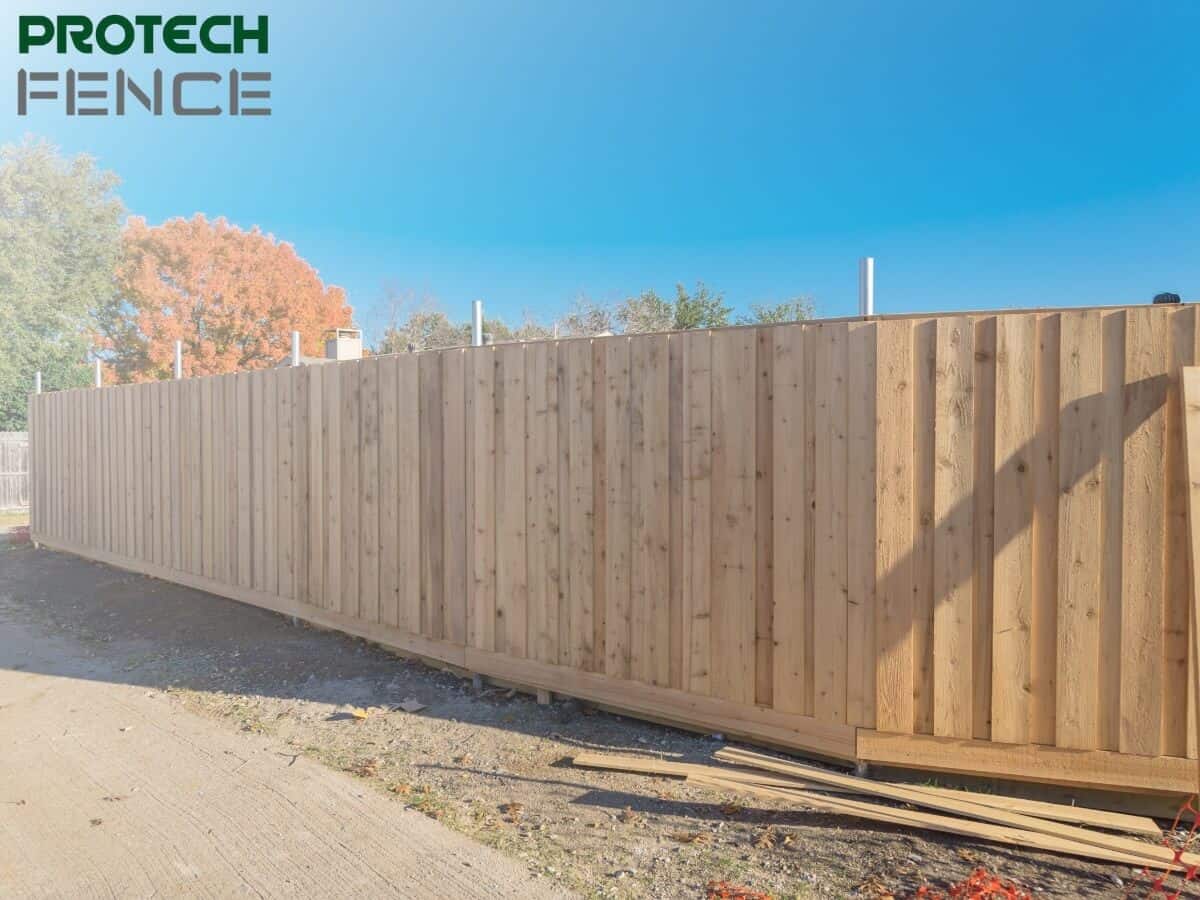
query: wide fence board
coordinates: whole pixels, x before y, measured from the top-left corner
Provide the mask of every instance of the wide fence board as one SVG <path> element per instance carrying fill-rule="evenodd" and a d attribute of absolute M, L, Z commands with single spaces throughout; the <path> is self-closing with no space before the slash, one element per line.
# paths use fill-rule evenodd
<path fill-rule="evenodd" d="M 1160 306 L 870 319 L 497 345 L 151 384 L 49 393 L 31 397 L 29 494 L 35 540 L 317 621 L 488 674 L 611 703 L 666 721 L 725 730 L 770 743 L 853 757 L 855 728 L 911 737 L 904 758 L 936 760 L 943 747 L 989 746 L 1019 769 L 1030 747 L 1116 754 L 1134 768 L 1197 755 L 1189 585 L 1186 457 L 1179 371 L 1199 360 L 1196 308 Z"/>

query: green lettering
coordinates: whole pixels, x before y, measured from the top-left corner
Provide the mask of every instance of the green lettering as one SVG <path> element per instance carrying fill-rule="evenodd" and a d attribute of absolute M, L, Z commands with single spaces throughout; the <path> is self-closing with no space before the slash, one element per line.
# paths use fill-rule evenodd
<path fill-rule="evenodd" d="M 37 15 L 21 15 L 19 19 L 19 53 L 26 55 L 31 47 L 42 46 L 50 43 L 54 34 L 54 24 L 49 17 Z M 35 26 L 41 30 L 37 34 L 33 30 Z"/>
<path fill-rule="evenodd" d="M 163 33 L 164 45 L 173 52 L 184 54 L 193 54 L 197 52 L 196 44 L 190 40 L 190 33 L 189 29 L 197 23 L 197 16 L 185 15 L 183 16 L 174 16 L 167 20 L 164 26 Z"/>
<path fill-rule="evenodd" d="M 95 36 L 97 45 L 106 53 L 114 55 L 123 53 L 130 49 L 134 42 L 135 36 L 133 25 L 126 17 L 118 15 L 110 15 L 101 19 L 96 26 Z M 112 26 L 117 26 L 121 32 L 121 40 L 115 44 L 108 39 L 108 32 Z"/>
<path fill-rule="evenodd" d="M 162 24 L 162 17 L 158 15 L 136 15 L 134 20 L 137 25 L 142 28 L 143 36 L 143 52 L 148 54 L 154 52 L 154 31 L 155 27 Z"/>
<path fill-rule="evenodd" d="M 257 18 L 257 28 L 249 29 L 245 27 L 243 16 L 235 16 L 233 20 L 233 53 L 240 54 L 244 52 L 244 45 L 248 40 L 255 42 L 258 46 L 258 54 L 266 54 L 268 50 L 268 17 L 260 14 Z"/>
<path fill-rule="evenodd" d="M 86 54 L 92 54 L 92 47 L 89 41 L 92 33 L 92 23 L 88 17 L 73 15 L 58 16 L 57 51 L 60 55 L 68 52 L 67 44 L 68 36 L 77 51 Z"/>
<path fill-rule="evenodd" d="M 221 15 L 209 17 L 202 23 L 199 34 L 200 43 L 207 52 L 226 54 L 231 52 L 231 44 L 214 41 L 211 37 L 212 28 L 223 25 L 227 26 L 231 24 L 232 20 L 230 16 Z"/>

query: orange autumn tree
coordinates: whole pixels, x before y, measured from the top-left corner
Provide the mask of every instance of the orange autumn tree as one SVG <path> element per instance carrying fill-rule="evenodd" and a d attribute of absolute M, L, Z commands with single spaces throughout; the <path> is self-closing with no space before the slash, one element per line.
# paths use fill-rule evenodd
<path fill-rule="evenodd" d="M 341 288 L 324 285 L 315 269 L 295 253 L 293 246 L 255 228 L 245 231 L 221 218 L 211 221 L 199 214 L 190 219 L 175 218 L 153 227 L 140 217 L 130 217 L 123 236 L 123 258 L 117 269 L 118 298 L 100 317 L 103 342 L 111 354 L 110 363 L 119 381 L 150 381 L 172 376 L 175 340 L 183 340 L 183 364 L 186 377 L 272 367 L 290 353 L 290 331 L 300 331 L 303 354 L 321 356 L 324 331 L 351 324 L 352 312 Z"/>

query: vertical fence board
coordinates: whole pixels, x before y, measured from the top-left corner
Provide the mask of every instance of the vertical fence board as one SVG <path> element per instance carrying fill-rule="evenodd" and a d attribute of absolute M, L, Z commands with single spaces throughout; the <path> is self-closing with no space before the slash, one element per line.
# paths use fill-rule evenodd
<path fill-rule="evenodd" d="M 994 445 L 994 585 L 992 631 L 993 652 L 991 680 L 991 737 L 999 742 L 1028 743 L 1030 718 L 1031 654 L 1031 627 L 1033 612 L 1033 455 L 1036 435 L 1035 372 L 1036 346 L 1036 319 L 1032 316 L 998 316 L 996 342 Z"/>
<path fill-rule="evenodd" d="M 606 615 L 605 623 L 606 673 L 611 677 L 627 679 L 631 677 L 632 604 L 630 582 L 632 527 L 631 513 L 632 479 L 630 468 L 631 449 L 630 372 L 630 339 L 618 338 L 604 342 L 606 387 L 605 394 L 605 465 L 607 476 L 606 519 Z"/>
<path fill-rule="evenodd" d="M 665 686 L 670 684 L 670 541 L 668 531 L 670 525 L 669 488 L 669 344 L 666 335 L 654 335 L 631 343 L 630 473 L 631 477 L 631 654 L 634 668 L 633 677 L 650 684 Z"/>
<path fill-rule="evenodd" d="M 307 444 L 309 508 L 308 519 L 308 542 L 306 546 L 306 558 L 308 570 L 308 590 L 309 602 L 318 607 L 326 607 L 328 602 L 325 571 L 326 557 L 325 551 L 327 520 L 326 515 L 325 458 L 329 427 L 324 405 L 324 378 L 333 367 L 328 365 L 308 366 L 303 372 L 308 385 L 308 404 L 310 427 Z"/>
<path fill-rule="evenodd" d="M 567 368 L 568 487 L 566 525 L 568 540 L 566 587 L 571 609 L 569 654 L 568 662 L 572 667 L 586 671 L 594 669 L 594 634 L 595 630 L 593 578 L 594 568 L 594 511 L 595 506 L 593 460 L 593 383 L 592 344 L 586 341 L 573 341 L 566 344 Z"/>
<path fill-rule="evenodd" d="M 875 707 L 876 587 L 875 579 L 876 529 L 876 358 L 876 326 L 872 324 L 854 324 L 849 327 L 847 377 L 847 619 L 847 704 L 846 721 L 850 724 L 874 728 L 876 713 Z"/>
<path fill-rule="evenodd" d="M 1121 659 L 1121 638 L 1123 510 L 1125 327 L 1125 315 L 1123 311 L 1102 314 L 1103 348 L 1103 365 L 1102 432 L 1099 438 L 1102 503 L 1101 537 L 1102 541 L 1100 621 L 1099 626 L 1098 725 L 1097 748 L 1116 752 L 1120 745 L 1121 665 L 1106 663 Z"/>
<path fill-rule="evenodd" d="M 683 685 L 685 690 L 700 694 L 711 692 L 711 564 L 712 542 L 711 483 L 712 394 L 711 389 L 711 338 L 708 332 L 682 334 L 684 377 L 683 400 L 683 457 L 684 473 L 683 558 Z"/>
<path fill-rule="evenodd" d="M 1159 756 L 1162 744 L 1162 705 L 1147 699 L 1162 696 L 1164 647 L 1164 603 L 1163 552 L 1166 515 L 1164 461 L 1166 450 L 1166 425 L 1165 410 L 1170 342 L 1169 320 L 1161 308 L 1131 308 L 1126 312 L 1124 506 L 1121 730 L 1120 751 L 1130 753 Z"/>
<path fill-rule="evenodd" d="M 914 327 L 910 321 L 879 322 L 876 334 L 876 481 L 876 596 L 877 602 L 876 727 L 885 732 L 912 733 L 915 720 L 914 693 L 915 667 L 913 632 L 913 571 L 915 487 L 914 448 L 910 424 L 914 408 Z"/>
<path fill-rule="evenodd" d="M 398 533 L 399 497 L 399 358 L 393 354 L 379 358 L 379 478 L 378 487 L 379 509 L 379 622 L 397 627 L 401 619 L 399 610 L 401 590 L 399 579 Z"/>
<path fill-rule="evenodd" d="M 398 610 L 402 627 L 414 634 L 421 632 L 421 543 L 420 534 L 422 525 L 420 507 L 421 494 L 420 481 L 421 435 L 419 419 L 420 397 L 418 356 L 404 355 L 399 358 L 398 387 L 399 444 L 398 461 L 398 517 L 397 578 L 402 590 Z"/>
<path fill-rule="evenodd" d="M 1059 500 L 1059 581 L 1056 745 L 1080 749 L 1095 749 L 1099 732 L 1098 685 L 1099 672 L 1101 535 L 1102 497 L 1099 447 L 1103 429 L 1102 323 L 1098 312 L 1062 314 L 1061 325 Z"/>
<path fill-rule="evenodd" d="M 847 486 L 848 328 L 841 323 L 821 327 L 818 340 L 814 389 L 816 444 L 815 466 L 820 475 L 816 483 L 815 507 L 817 524 L 816 544 L 814 672 L 814 715 L 824 721 L 845 722 L 847 701 L 848 625 Z"/>
<path fill-rule="evenodd" d="M 711 678 L 712 693 L 719 698 L 753 704 L 756 670 L 754 658 L 755 636 L 755 511 L 755 364 L 756 344 L 752 329 L 712 332 L 712 454 L 711 505 L 712 509 Z"/>
<path fill-rule="evenodd" d="M 937 601 L 935 573 L 936 504 L 935 489 L 938 456 L 935 443 L 937 418 L 937 319 L 916 322 L 914 329 L 914 372 L 913 405 L 914 539 L 911 575 L 913 596 L 912 615 L 914 671 L 914 728 L 917 733 L 934 734 L 934 613 Z"/>
<path fill-rule="evenodd" d="M 771 330 L 773 345 L 772 377 L 773 383 L 772 423 L 773 557 L 773 706 L 780 711 L 805 714 L 811 710 L 807 699 L 812 693 L 807 677 L 811 637 L 806 628 L 804 571 L 806 566 L 807 542 L 805 536 L 806 512 L 805 409 L 810 400 L 810 386 L 805 380 L 803 325 L 791 325 Z"/>
<path fill-rule="evenodd" d="M 293 540 L 295 504 L 295 459 L 293 443 L 294 407 L 294 384 L 296 372 L 293 368 L 285 367 L 277 370 L 275 375 L 277 408 L 276 425 L 277 463 L 275 500 L 276 504 L 277 577 L 277 590 L 280 597 L 291 598 L 296 597 L 294 564 L 295 550 Z"/>
<path fill-rule="evenodd" d="M 380 622 L 380 372 L 380 359 L 364 359 L 358 366 L 361 414 L 361 457 L 359 467 L 359 617 L 368 622 Z"/>
<path fill-rule="evenodd" d="M 442 354 L 443 371 L 442 414 L 444 434 L 443 449 L 444 470 L 443 479 L 444 532 L 443 536 L 444 584 L 444 639 L 457 644 L 466 644 L 468 578 L 467 573 L 467 515 L 466 500 L 467 474 L 466 464 L 465 351 L 457 349 Z"/>
<path fill-rule="evenodd" d="M 525 483 L 525 347 L 522 343 L 499 346 L 496 351 L 497 447 L 495 486 L 497 583 L 496 598 L 496 651 L 518 657 L 526 656 L 526 610 L 528 591 L 526 576 Z"/>
<path fill-rule="evenodd" d="M 556 356 L 548 344 L 534 342 L 525 349 L 526 442 L 525 446 L 526 532 L 528 587 L 527 645 L 530 657 L 545 662 L 557 661 L 557 539 L 557 477 L 554 470 L 557 453 L 557 401 Z"/>
<path fill-rule="evenodd" d="M 934 734 L 967 739 L 973 736 L 974 673 L 973 668 L 974 613 L 972 575 L 974 527 L 973 384 L 974 356 L 974 325 L 968 317 L 940 318 L 937 324 L 935 470 L 934 595 Z"/>
<path fill-rule="evenodd" d="M 470 451 L 472 456 L 473 500 L 471 505 L 472 551 L 471 569 L 473 582 L 470 645 L 488 651 L 496 650 L 496 479 L 497 475 L 496 390 L 496 351 L 492 347 L 470 350 L 472 437 Z"/>
<path fill-rule="evenodd" d="M 972 734 L 975 739 L 986 740 L 990 737 L 992 715 L 991 704 L 993 596 L 994 526 L 995 483 L 994 478 L 996 382 L 996 316 L 975 319 L 973 390 L 974 456 L 974 544 L 973 571 Z"/>

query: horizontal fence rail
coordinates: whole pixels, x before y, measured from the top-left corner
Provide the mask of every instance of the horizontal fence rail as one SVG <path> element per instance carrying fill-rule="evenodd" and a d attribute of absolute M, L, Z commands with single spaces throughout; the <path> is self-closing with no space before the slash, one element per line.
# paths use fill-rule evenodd
<path fill-rule="evenodd" d="M 1178 369 L 1198 362 L 1196 308 L 1150 306 L 1120 309 L 907 317 L 498 345 L 32 397 L 34 534 L 37 541 L 293 614 L 489 675 L 609 703 L 648 717 L 825 754 L 955 770 L 953 746 L 965 771 L 1130 788 L 1188 790 L 1195 780 L 1196 722 L 1189 696 L 1188 533 Z"/>

